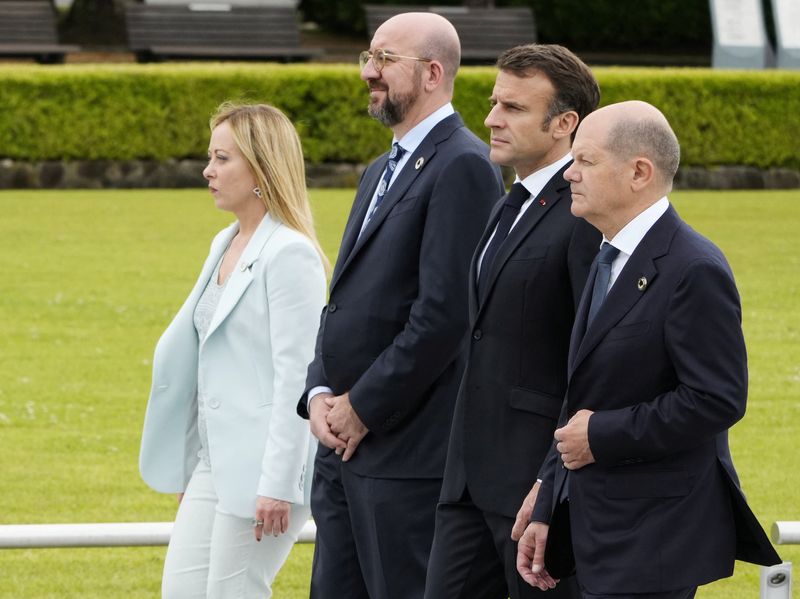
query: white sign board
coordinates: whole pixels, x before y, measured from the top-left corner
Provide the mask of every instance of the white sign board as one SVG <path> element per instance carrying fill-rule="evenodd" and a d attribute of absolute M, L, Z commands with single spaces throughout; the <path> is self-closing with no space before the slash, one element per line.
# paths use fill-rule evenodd
<path fill-rule="evenodd" d="M 717 30 L 717 42 L 724 47 L 764 47 L 765 41 L 760 0 L 712 0 L 712 7 L 715 13 Z"/>
<path fill-rule="evenodd" d="M 784 48 L 800 49 L 800 0 L 773 0 L 773 9 L 776 28 L 780 45 Z"/>
<path fill-rule="evenodd" d="M 211 5 L 211 8 L 206 10 L 214 10 L 223 5 L 243 6 L 280 7 L 287 7 L 296 8 L 300 0 L 145 0 L 145 4 L 158 5 L 194 5 L 201 6 L 205 4 Z"/>

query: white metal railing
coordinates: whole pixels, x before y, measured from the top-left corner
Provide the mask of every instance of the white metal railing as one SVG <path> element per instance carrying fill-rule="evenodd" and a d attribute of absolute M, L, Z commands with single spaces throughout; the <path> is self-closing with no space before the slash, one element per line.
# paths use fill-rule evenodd
<path fill-rule="evenodd" d="M 772 526 L 771 533 L 772 541 L 776 544 L 800 544 L 800 521 L 775 521 Z"/>
<path fill-rule="evenodd" d="M 792 599 L 792 562 L 784 562 L 778 565 L 760 568 L 760 599 Z M 800 521 L 775 521 L 772 526 L 771 533 L 772 541 L 776 544 L 782 545 L 793 544 L 800 544 Z"/>
<path fill-rule="evenodd" d="M 173 522 L 157 522 L 155 523 L 108 523 L 60 524 L 0 525 L 0 549 L 75 547 L 147 546 L 168 545 L 173 526 Z M 316 526 L 310 519 L 302 528 L 297 543 L 313 543 L 316 535 Z"/>
<path fill-rule="evenodd" d="M 0 525 L 0 549 L 75 547 L 148 546 L 168 545 L 173 525 L 172 521 L 156 523 L 111 523 L 63 524 Z M 780 565 L 760 568 L 760 599 L 792 599 L 792 562 L 784 562 Z M 773 524 L 771 534 L 773 542 L 777 544 L 800 544 L 800 521 L 778 521 Z M 316 535 L 316 526 L 312 519 L 302 528 L 297 543 L 314 543 Z"/>

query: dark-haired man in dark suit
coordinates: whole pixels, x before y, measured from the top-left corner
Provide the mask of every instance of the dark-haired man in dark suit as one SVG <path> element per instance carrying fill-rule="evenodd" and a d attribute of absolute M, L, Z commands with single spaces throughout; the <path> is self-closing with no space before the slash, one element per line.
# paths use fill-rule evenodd
<path fill-rule="evenodd" d="M 466 368 L 457 400 L 425 594 L 430 599 L 516 599 L 537 596 L 541 592 L 525 584 L 516 571 L 516 542 L 528 521 L 535 492 L 536 475 L 551 444 L 565 389 L 567 350 L 575 309 L 600 238 L 599 231 L 571 214 L 569 187 L 562 174 L 572 161 L 569 144 L 579 121 L 598 106 L 598 86 L 588 67 L 565 47 L 536 44 L 514 47 L 499 56 L 497 77 L 491 98 L 492 107 L 484 123 L 491 129 L 491 160 L 514 168 L 517 179 L 509 194 L 497 204 L 473 258 L 470 274 L 470 325 Z M 549 595 L 557 599 L 579 597 L 576 585 L 567 580 Z"/>

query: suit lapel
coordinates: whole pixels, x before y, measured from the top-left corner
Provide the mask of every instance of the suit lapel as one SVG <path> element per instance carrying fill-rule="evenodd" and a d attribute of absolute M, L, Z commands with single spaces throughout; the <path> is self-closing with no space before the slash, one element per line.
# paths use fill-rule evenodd
<path fill-rule="evenodd" d="M 376 160 L 376 164 L 382 164 L 381 168 L 375 168 L 366 174 L 360 185 L 355 201 L 355 206 L 351 217 L 348 222 L 343 236 L 336 267 L 331 280 L 330 288 L 333 288 L 350 256 L 357 241 L 370 203 L 385 168 L 389 153 L 387 152 Z"/>
<path fill-rule="evenodd" d="M 499 220 L 503 205 L 507 194 L 500 198 L 492 209 L 482 236 L 477 245 L 470 264 L 469 297 L 470 317 L 476 318 L 479 313 L 482 306 L 482 302 L 478 295 L 478 261 L 486 246 Z"/>
<path fill-rule="evenodd" d="M 600 342 L 610 329 L 614 326 L 651 290 L 658 273 L 655 261 L 667 253 L 673 236 L 680 223 L 680 218 L 671 206 L 647 233 L 632 254 L 609 291 L 606 298 L 592 323 L 587 328 L 586 320 L 592 293 L 592 284 L 597 267 L 595 261 L 592 266 L 584 291 L 573 331 L 570 348 L 569 372 L 570 376 L 585 358 Z M 638 283 L 641 278 L 646 279 L 647 284 L 642 290 Z M 582 329 L 586 329 L 581 340 L 579 334 Z M 572 351 L 577 344 L 577 350 Z"/>
<path fill-rule="evenodd" d="M 363 195 L 359 193 L 360 199 L 366 206 L 360 206 L 358 212 L 351 221 L 346 236 L 349 246 L 343 244 L 342 251 L 349 247 L 353 247 L 347 254 L 341 266 L 334 275 L 331 284 L 331 290 L 342 274 L 364 246 L 381 226 L 394 205 L 404 197 L 406 191 L 427 166 L 436 152 L 438 144 L 449 137 L 454 130 L 463 126 L 463 122 L 458 114 L 452 114 L 437 124 L 423 140 L 405 164 L 396 179 L 387 191 L 381 204 L 372 216 L 363 233 L 359 234 L 366 211 L 379 180 L 385 168 L 385 159 L 388 158 L 388 153 L 379 158 L 380 169 L 375 169 L 374 179 L 361 186 L 370 193 Z"/>
<path fill-rule="evenodd" d="M 266 214 L 246 246 L 237 265 L 232 272 L 225 286 L 203 342 L 209 338 L 231 312 L 253 280 L 252 265 L 258 260 L 265 245 L 279 225 L 279 223 Z"/>
<path fill-rule="evenodd" d="M 208 283 L 217 263 L 238 231 L 238 222 L 234 222 L 215 238 L 210 249 L 209 254 L 194 287 L 186 300 L 185 305 L 194 310 L 201 295 Z"/>
<path fill-rule="evenodd" d="M 374 213 L 361 235 L 356 242 L 350 257 L 356 254 L 380 227 L 391 210 L 404 196 L 409 187 L 423 170 L 436 151 L 436 144 L 432 142 L 430 138 L 426 138 L 418 147 L 405 164 L 396 179 L 387 190 L 383 200 Z M 423 161 L 420 166 L 416 167 L 420 158 Z"/>
<path fill-rule="evenodd" d="M 571 334 L 568 356 L 568 374 L 570 377 L 574 369 L 574 365 L 577 354 L 586 331 L 586 325 L 594 280 L 597 272 L 597 256 L 592 262 L 577 310 Z"/>
<path fill-rule="evenodd" d="M 506 240 L 500 248 L 492 265 L 487 265 L 491 268 L 486 283 L 486 289 L 483 297 L 479 298 L 479 310 L 490 293 L 493 286 L 504 266 L 517 248 L 524 241 L 545 215 L 562 197 L 570 185 L 563 177 L 563 173 L 570 166 L 571 160 L 550 179 L 540 193 L 534 196 L 532 203 L 527 209 L 520 219 L 511 230 Z M 492 225 L 490 232 L 494 230 L 499 216 Z M 480 246 L 482 252 L 484 246 Z"/>
<path fill-rule="evenodd" d="M 477 262 L 479 254 L 480 248 L 482 248 L 482 243 L 477 246 L 479 250 L 474 253 L 470 264 L 469 273 L 468 298 L 468 305 L 470 324 L 474 323 L 479 312 L 479 308 L 477 288 Z"/>

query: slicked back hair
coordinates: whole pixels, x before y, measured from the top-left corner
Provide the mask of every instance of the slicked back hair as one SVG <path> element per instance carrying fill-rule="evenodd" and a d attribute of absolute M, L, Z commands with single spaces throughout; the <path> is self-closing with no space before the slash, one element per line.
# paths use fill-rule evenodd
<path fill-rule="evenodd" d="M 567 48 L 553 44 L 528 44 L 514 47 L 502 53 L 496 63 L 497 68 L 520 77 L 528 77 L 538 73 L 545 74 L 555 89 L 543 127 L 546 128 L 554 117 L 565 112 L 574 111 L 578 114 L 580 121 L 597 108 L 600 98 L 599 87 L 589 67 Z"/>

